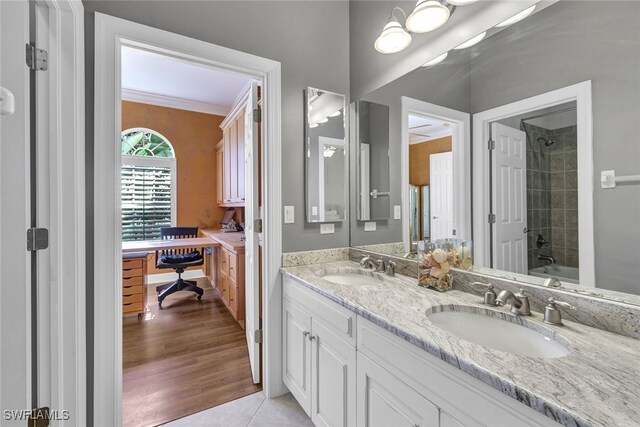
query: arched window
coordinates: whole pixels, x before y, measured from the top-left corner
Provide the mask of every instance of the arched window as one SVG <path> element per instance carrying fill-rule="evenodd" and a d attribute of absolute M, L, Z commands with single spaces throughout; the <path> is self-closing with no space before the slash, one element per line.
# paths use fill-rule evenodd
<path fill-rule="evenodd" d="M 176 162 L 174 149 L 170 142 L 162 135 L 154 130 L 142 128 L 135 128 L 122 131 L 121 148 L 121 194 L 122 216 L 122 241 L 160 239 L 160 228 L 175 225 L 176 221 Z"/>

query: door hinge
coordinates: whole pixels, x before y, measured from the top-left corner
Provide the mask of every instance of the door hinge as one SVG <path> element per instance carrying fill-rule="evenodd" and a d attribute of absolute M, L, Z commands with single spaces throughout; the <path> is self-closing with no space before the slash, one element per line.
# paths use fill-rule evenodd
<path fill-rule="evenodd" d="M 34 251 L 43 250 L 48 248 L 49 240 L 49 236 L 48 229 L 44 228 L 31 228 L 27 230 L 27 251 Z"/>
<path fill-rule="evenodd" d="M 262 219 L 254 219 L 254 232 L 258 233 L 262 233 L 263 231 L 263 223 Z"/>
<path fill-rule="evenodd" d="M 253 121 L 257 123 L 261 122 L 261 109 L 257 108 L 253 110 Z"/>
<path fill-rule="evenodd" d="M 254 336 L 256 344 L 257 343 L 263 343 L 263 330 L 261 329 L 257 329 L 259 330 L 255 330 Z"/>
<path fill-rule="evenodd" d="M 28 427 L 48 427 L 50 418 L 50 411 L 48 407 L 42 407 L 40 408 L 36 408 L 32 409 L 28 422 Z"/>
<path fill-rule="evenodd" d="M 495 141 L 491 139 L 489 139 L 488 142 L 488 150 L 490 151 L 495 149 L 496 145 Z"/>
<path fill-rule="evenodd" d="M 45 50 L 36 48 L 36 47 L 30 44 L 26 44 L 26 63 L 29 69 L 36 71 L 46 71 L 48 68 L 48 52 Z"/>
<path fill-rule="evenodd" d="M 496 215 L 491 213 L 492 214 L 488 214 L 488 222 L 491 224 L 496 223 Z"/>

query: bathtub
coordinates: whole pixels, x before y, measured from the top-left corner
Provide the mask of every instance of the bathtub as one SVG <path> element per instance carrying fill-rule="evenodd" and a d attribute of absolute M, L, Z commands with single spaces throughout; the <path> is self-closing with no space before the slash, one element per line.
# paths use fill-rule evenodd
<path fill-rule="evenodd" d="M 549 277 L 555 277 L 561 281 L 575 284 L 579 284 L 579 270 L 578 268 L 559 265 L 555 264 L 545 266 L 537 267 L 529 270 L 529 275 L 546 278 Z"/>

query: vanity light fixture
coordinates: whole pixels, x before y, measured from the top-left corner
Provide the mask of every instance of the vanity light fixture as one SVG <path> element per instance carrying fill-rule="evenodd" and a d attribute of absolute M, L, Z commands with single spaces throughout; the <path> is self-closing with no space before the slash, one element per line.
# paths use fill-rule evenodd
<path fill-rule="evenodd" d="M 518 22 L 524 19 L 530 15 L 534 10 L 536 6 L 537 5 L 534 5 L 500 23 L 495 26 L 495 27 L 499 28 L 508 26 Z"/>
<path fill-rule="evenodd" d="M 454 48 L 455 50 L 459 50 L 467 48 L 473 46 L 483 40 L 486 35 L 486 30 L 485 32 L 481 33 L 465 42 Z"/>
<path fill-rule="evenodd" d="M 448 3 L 455 6 L 463 6 L 468 5 L 474 3 L 479 0 L 447 0 L 447 4 Z"/>
<path fill-rule="evenodd" d="M 399 10 L 406 19 L 406 15 L 402 9 L 398 7 L 394 7 L 390 17 L 381 34 L 376 40 L 374 46 L 377 51 L 384 54 L 388 54 L 400 52 L 409 46 L 412 40 L 411 36 L 403 27 L 393 13 Z"/>
<path fill-rule="evenodd" d="M 323 118 L 319 120 L 318 121 L 319 124 L 323 124 L 328 122 L 328 118 L 326 117 Z"/>
<path fill-rule="evenodd" d="M 342 114 L 341 110 L 338 110 L 328 116 L 331 117 L 337 117 L 341 115 Z"/>
<path fill-rule="evenodd" d="M 441 63 L 442 62 L 447 58 L 449 52 L 445 52 L 445 53 L 429 61 L 422 65 L 422 67 L 431 67 Z"/>
<path fill-rule="evenodd" d="M 318 127 L 318 123 L 310 123 L 309 126 L 309 128 L 314 128 Z"/>
<path fill-rule="evenodd" d="M 442 26 L 448 21 L 450 14 L 450 10 L 439 2 L 434 0 L 418 0 L 413 12 L 406 18 L 406 27 L 410 32 L 417 33 L 424 33 L 432 31 Z"/>

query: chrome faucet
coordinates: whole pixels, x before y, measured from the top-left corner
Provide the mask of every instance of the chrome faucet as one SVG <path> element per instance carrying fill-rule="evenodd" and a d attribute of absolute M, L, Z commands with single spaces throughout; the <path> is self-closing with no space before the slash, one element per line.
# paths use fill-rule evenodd
<path fill-rule="evenodd" d="M 395 276 L 395 273 L 396 263 L 392 261 L 388 261 L 386 265 L 385 273 L 386 275 L 391 277 Z"/>
<path fill-rule="evenodd" d="M 545 308 L 544 317 L 543 322 L 559 326 L 563 325 L 562 321 L 561 312 L 556 306 L 559 306 L 568 309 L 575 310 L 575 307 L 574 307 L 568 303 L 556 300 L 552 296 L 548 300 L 548 304 Z"/>
<path fill-rule="evenodd" d="M 557 278 L 553 277 L 549 277 L 543 282 L 543 286 L 548 287 L 552 287 L 556 288 L 561 287 L 561 283 L 560 282 Z"/>
<path fill-rule="evenodd" d="M 554 257 L 550 255 L 548 255 L 538 254 L 538 260 L 542 260 L 550 262 L 552 264 L 556 264 L 556 261 Z"/>
<path fill-rule="evenodd" d="M 506 304 L 511 303 L 510 311 L 516 315 L 527 316 L 531 316 L 530 306 L 528 296 L 524 295 L 524 291 L 522 288 L 518 294 L 514 294 L 508 290 L 503 290 L 497 295 L 496 301 L 497 305 L 502 306 Z"/>
<path fill-rule="evenodd" d="M 373 258 L 369 256 L 364 256 L 360 262 L 360 264 L 363 268 L 368 269 L 375 269 L 376 271 L 380 271 L 384 272 L 385 267 L 384 265 L 384 261 L 385 260 L 381 259 L 378 261 L 374 260 Z"/>

